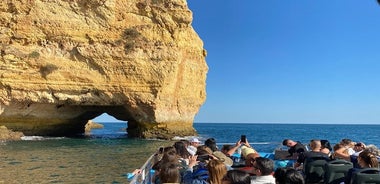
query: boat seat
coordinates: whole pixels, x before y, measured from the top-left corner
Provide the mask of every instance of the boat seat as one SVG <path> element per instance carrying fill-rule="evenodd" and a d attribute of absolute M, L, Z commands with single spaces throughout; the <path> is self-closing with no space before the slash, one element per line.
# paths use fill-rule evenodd
<path fill-rule="evenodd" d="M 306 158 L 304 164 L 304 169 L 305 183 L 322 183 L 324 182 L 324 178 L 325 170 L 324 172 L 325 166 L 326 162 L 327 164 L 328 158 L 324 157 L 309 157 L 311 158 Z"/>
<path fill-rule="evenodd" d="M 351 180 L 351 184 L 380 184 L 380 170 L 377 168 L 364 168 L 366 169 L 362 169 L 357 172 L 353 173 L 352 179 Z"/>
<path fill-rule="evenodd" d="M 346 177 L 349 170 L 349 169 L 353 168 L 353 164 L 351 162 L 344 160 L 339 159 L 337 160 L 328 161 L 325 165 L 325 169 L 324 182 L 326 184 L 339 184 L 342 182 L 344 182 L 345 178 Z"/>

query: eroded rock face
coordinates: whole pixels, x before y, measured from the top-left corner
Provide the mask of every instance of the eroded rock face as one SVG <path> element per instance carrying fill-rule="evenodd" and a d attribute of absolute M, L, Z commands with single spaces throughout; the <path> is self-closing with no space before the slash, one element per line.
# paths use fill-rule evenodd
<path fill-rule="evenodd" d="M 205 59 L 206 54 L 201 40 L 191 26 L 192 16 L 185 0 L 62 0 L 58 1 L 42 0 L 8 0 L 0 2 L 0 47 L 1 51 L 0 66 L 0 125 L 4 125 L 10 129 L 22 132 L 26 135 L 70 135 L 84 132 L 84 125 L 90 120 L 105 112 L 120 120 L 128 121 L 128 135 L 135 137 L 152 138 L 169 138 L 175 135 L 191 135 L 195 134 L 192 124 L 195 115 L 205 100 L 205 82 L 208 69 Z"/>

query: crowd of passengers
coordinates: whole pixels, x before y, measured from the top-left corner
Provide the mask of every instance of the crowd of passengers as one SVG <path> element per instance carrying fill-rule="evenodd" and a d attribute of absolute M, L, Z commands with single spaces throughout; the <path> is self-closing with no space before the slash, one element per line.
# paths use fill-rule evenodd
<path fill-rule="evenodd" d="M 352 162 L 354 166 L 348 173 L 344 183 L 350 183 L 352 174 L 363 168 L 379 168 L 380 153 L 379 149 L 374 145 L 366 145 L 360 141 L 356 143 L 348 139 L 343 139 L 337 144 L 332 147 L 328 141 L 324 140 L 311 140 L 307 147 L 300 142 L 287 139 L 283 140 L 283 145 L 288 147 L 288 158 L 296 160 L 292 167 L 280 167 L 275 169 L 274 160 L 260 156 L 258 152 L 251 146 L 247 139 L 245 142 L 237 141 L 235 145 L 224 145 L 219 149 L 214 138 L 209 138 L 203 144 L 196 138 L 189 140 L 183 140 L 175 142 L 173 146 L 163 148 L 160 152 L 161 158 L 154 164 L 153 168 L 155 172 L 152 182 L 156 184 L 167 183 L 200 184 L 294 184 L 305 184 L 304 176 L 302 172 L 302 166 L 307 158 L 316 156 L 326 158 L 326 160 L 343 159 Z M 243 165 L 238 167 L 234 167 L 234 153 L 239 152 L 243 161 Z"/>

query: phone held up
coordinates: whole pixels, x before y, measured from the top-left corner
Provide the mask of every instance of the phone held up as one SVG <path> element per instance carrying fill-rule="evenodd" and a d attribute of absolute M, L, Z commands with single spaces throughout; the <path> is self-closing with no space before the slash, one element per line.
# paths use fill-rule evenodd
<path fill-rule="evenodd" d="M 241 142 L 244 143 L 246 142 L 246 135 L 241 135 Z"/>

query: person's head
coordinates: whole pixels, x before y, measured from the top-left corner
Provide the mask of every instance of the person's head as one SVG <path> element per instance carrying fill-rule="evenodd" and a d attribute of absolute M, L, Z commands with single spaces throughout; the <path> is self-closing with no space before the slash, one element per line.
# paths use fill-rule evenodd
<path fill-rule="evenodd" d="M 285 184 L 303 184 L 305 183 L 303 175 L 298 171 L 296 169 L 292 168 L 288 168 L 286 171 L 285 176 Z"/>
<path fill-rule="evenodd" d="M 301 173 L 293 168 L 289 167 L 287 168 L 277 168 L 274 174 L 274 176 L 276 180 L 276 184 L 305 184 L 304 179 Z"/>
<path fill-rule="evenodd" d="M 359 143 L 356 143 L 353 149 L 357 152 L 363 151 L 366 147 L 367 146 L 363 143 L 361 142 L 357 142 Z"/>
<path fill-rule="evenodd" d="M 218 150 L 216 143 L 216 140 L 214 138 L 210 138 L 205 141 L 205 145 L 210 148 L 213 152 Z"/>
<path fill-rule="evenodd" d="M 343 146 L 348 147 L 354 146 L 352 145 L 353 141 L 351 139 L 345 138 L 346 139 L 342 139 L 340 142 Z"/>
<path fill-rule="evenodd" d="M 229 170 L 225 175 L 222 180 L 222 184 L 250 184 L 251 180 L 250 176 L 247 172 L 239 170 Z"/>
<path fill-rule="evenodd" d="M 321 144 L 321 148 L 324 149 L 329 149 L 327 150 L 332 151 L 332 147 L 329 141 L 327 140 L 320 140 Z"/>
<path fill-rule="evenodd" d="M 174 162 L 178 160 L 178 155 L 177 155 L 175 150 L 172 151 L 164 152 L 161 160 L 165 163 L 168 162 Z"/>
<path fill-rule="evenodd" d="M 345 146 L 340 143 L 336 144 L 335 144 L 333 148 L 334 152 L 344 147 Z"/>
<path fill-rule="evenodd" d="M 378 147 L 372 144 L 368 145 L 367 145 L 364 151 L 368 151 L 372 153 L 378 157 L 380 157 L 380 150 L 377 148 Z"/>
<path fill-rule="evenodd" d="M 190 145 L 195 146 L 193 147 L 198 147 L 200 145 L 200 141 L 196 138 L 192 138 L 190 141 Z"/>
<path fill-rule="evenodd" d="M 223 145 L 221 149 L 221 153 L 222 152 L 225 154 L 235 146 L 227 144 L 225 145 Z"/>
<path fill-rule="evenodd" d="M 185 139 L 180 140 L 185 144 L 185 147 L 188 147 L 190 145 L 190 141 Z"/>
<path fill-rule="evenodd" d="M 281 167 L 280 167 L 276 169 L 274 173 L 275 181 L 276 179 L 276 184 L 285 184 L 285 180 L 286 172 L 287 168 Z"/>
<path fill-rule="evenodd" d="M 284 146 L 291 147 L 295 146 L 297 143 L 294 141 L 290 139 L 284 139 L 282 143 Z"/>
<path fill-rule="evenodd" d="M 177 163 L 169 162 L 167 163 L 163 163 L 160 168 L 159 174 L 158 175 L 162 183 L 179 183 L 180 181 L 180 173 L 178 168 L 178 164 Z"/>
<path fill-rule="evenodd" d="M 173 145 L 176 150 L 177 154 L 178 155 L 183 158 L 188 158 L 190 155 L 191 154 L 187 151 L 185 143 L 182 142 L 182 141 L 178 141 L 173 144 L 175 145 Z"/>
<path fill-rule="evenodd" d="M 311 150 L 316 151 L 314 150 L 318 150 L 318 152 L 321 148 L 321 141 L 319 140 L 314 139 L 310 141 L 310 146 Z"/>
<path fill-rule="evenodd" d="M 253 163 L 254 162 L 255 162 L 256 157 L 257 157 L 261 156 L 257 153 L 252 153 L 248 154 L 245 158 L 245 166 L 252 167 Z"/>
<path fill-rule="evenodd" d="M 363 151 L 359 154 L 358 159 L 358 164 L 359 164 L 361 168 L 377 168 L 379 167 L 379 163 L 377 157 L 372 153 L 368 151 Z"/>
<path fill-rule="evenodd" d="M 163 153 L 168 152 L 175 152 L 176 154 L 176 149 L 172 146 L 168 146 L 163 148 Z"/>
<path fill-rule="evenodd" d="M 198 146 L 197 149 L 196 155 L 197 155 L 212 154 L 213 152 L 210 148 L 204 145 L 200 145 L 202 146 Z"/>
<path fill-rule="evenodd" d="M 274 169 L 274 164 L 273 160 L 272 160 L 268 158 L 261 157 L 257 157 L 256 159 L 255 157 L 255 163 L 254 161 L 252 165 L 253 169 L 253 173 L 257 175 L 258 176 L 264 176 L 272 174 L 272 173 Z"/>
<path fill-rule="evenodd" d="M 217 183 L 215 184 L 221 183 L 223 176 L 227 173 L 227 169 L 225 164 L 222 161 L 214 159 L 212 159 L 208 162 L 207 167 L 207 168 L 209 175 L 209 179 L 210 183 Z"/>

